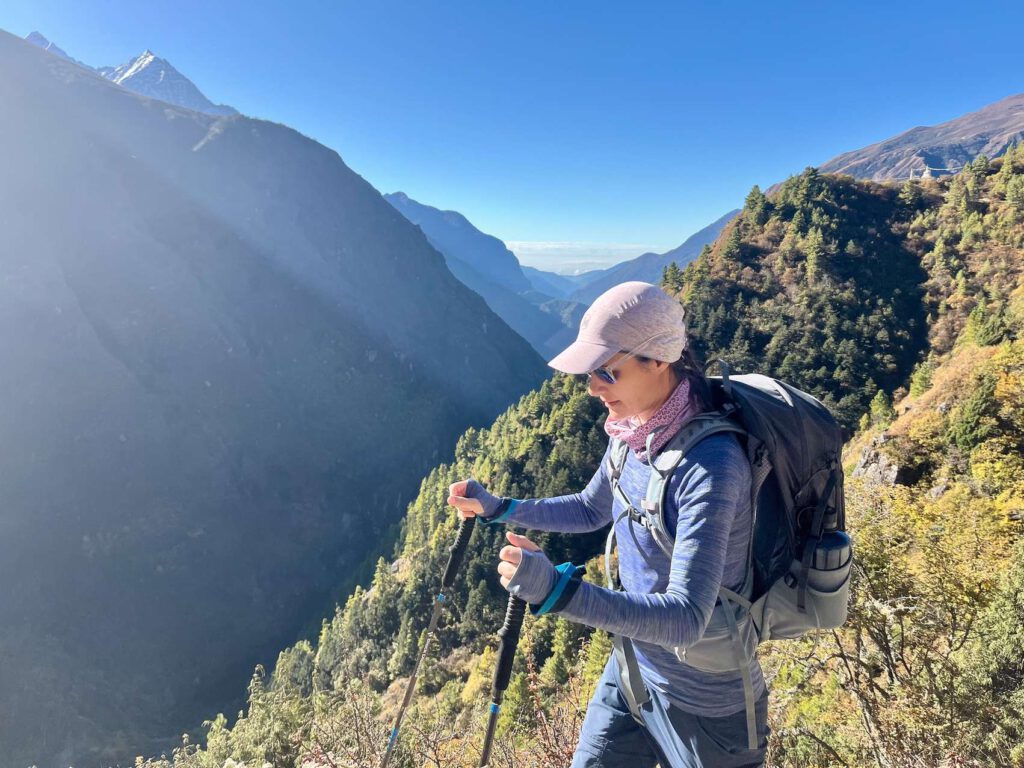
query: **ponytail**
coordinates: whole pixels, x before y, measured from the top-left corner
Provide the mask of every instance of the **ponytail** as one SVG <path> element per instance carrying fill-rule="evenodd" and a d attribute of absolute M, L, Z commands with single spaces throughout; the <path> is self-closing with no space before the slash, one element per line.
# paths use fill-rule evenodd
<path fill-rule="evenodd" d="M 691 387 L 691 396 L 697 399 L 698 413 L 713 410 L 713 398 L 710 385 L 705 375 L 703 366 L 688 342 L 679 358 L 669 365 L 680 380 L 689 379 Z M 653 359 L 637 355 L 637 358 L 642 361 L 647 361 Z"/>
<path fill-rule="evenodd" d="M 705 375 L 703 366 L 688 342 L 679 359 L 671 363 L 671 367 L 681 379 L 686 378 L 690 381 L 692 395 L 698 399 L 698 409 L 701 412 L 713 410 L 713 400 L 710 385 Z"/>

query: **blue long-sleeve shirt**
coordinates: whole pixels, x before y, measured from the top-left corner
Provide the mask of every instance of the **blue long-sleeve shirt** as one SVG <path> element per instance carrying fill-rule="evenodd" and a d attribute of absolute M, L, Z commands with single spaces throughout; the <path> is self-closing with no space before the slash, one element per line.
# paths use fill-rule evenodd
<path fill-rule="evenodd" d="M 625 591 L 614 591 L 584 581 L 560 613 L 566 618 L 633 639 L 643 678 L 683 710 L 706 716 L 726 716 L 745 708 L 741 673 L 706 673 L 680 662 L 670 647 L 689 647 L 701 637 L 709 620 L 721 585 L 739 591 L 745 575 L 748 542 L 751 534 L 751 473 L 744 451 L 735 434 L 723 433 L 707 436 L 691 449 L 671 477 L 666 498 L 665 523 L 675 540 L 671 558 L 660 549 L 648 529 L 635 523 L 630 534 L 628 516 L 616 523 L 620 581 Z M 610 445 L 597 472 L 582 492 L 558 497 L 518 500 L 505 522 L 532 529 L 567 532 L 593 531 L 612 523 L 626 507 L 611 491 L 608 470 Z M 619 483 L 638 509 L 646 491 L 651 467 L 629 450 Z M 763 673 L 755 656 L 750 665 L 755 698 L 764 692 Z"/>

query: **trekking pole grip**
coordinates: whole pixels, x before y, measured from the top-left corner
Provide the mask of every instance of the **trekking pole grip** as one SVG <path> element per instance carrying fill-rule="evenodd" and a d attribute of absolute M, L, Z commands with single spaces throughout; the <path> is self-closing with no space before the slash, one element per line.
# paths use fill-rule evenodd
<path fill-rule="evenodd" d="M 498 657 L 493 680 L 493 689 L 496 694 L 500 694 L 508 687 L 525 612 L 526 604 L 523 600 L 513 595 L 509 595 L 504 624 L 498 632 L 500 639 Z"/>
<path fill-rule="evenodd" d="M 473 517 L 462 518 L 454 544 L 449 549 L 449 557 L 441 582 L 442 591 L 446 590 L 452 586 L 464 556 L 477 518 Z"/>

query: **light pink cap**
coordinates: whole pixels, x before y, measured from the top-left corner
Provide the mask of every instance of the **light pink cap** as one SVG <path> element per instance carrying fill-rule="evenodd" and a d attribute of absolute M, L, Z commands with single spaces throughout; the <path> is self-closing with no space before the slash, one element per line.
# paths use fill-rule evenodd
<path fill-rule="evenodd" d="M 657 286 L 642 281 L 628 281 L 615 286 L 599 296 L 583 316 L 576 341 L 547 364 L 559 371 L 575 374 L 588 373 L 599 367 L 620 351 L 634 352 L 653 359 L 674 362 L 679 358 L 686 345 L 686 332 L 683 306 Z"/>

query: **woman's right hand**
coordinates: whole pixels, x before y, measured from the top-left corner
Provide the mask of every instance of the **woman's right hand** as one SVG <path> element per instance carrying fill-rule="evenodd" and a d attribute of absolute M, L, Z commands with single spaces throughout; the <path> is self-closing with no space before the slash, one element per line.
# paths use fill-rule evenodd
<path fill-rule="evenodd" d="M 456 507 L 461 518 L 466 518 L 476 516 L 480 516 L 486 519 L 495 515 L 502 499 L 489 493 L 477 480 L 471 478 L 450 484 L 450 494 L 447 500 L 448 504 Z"/>

